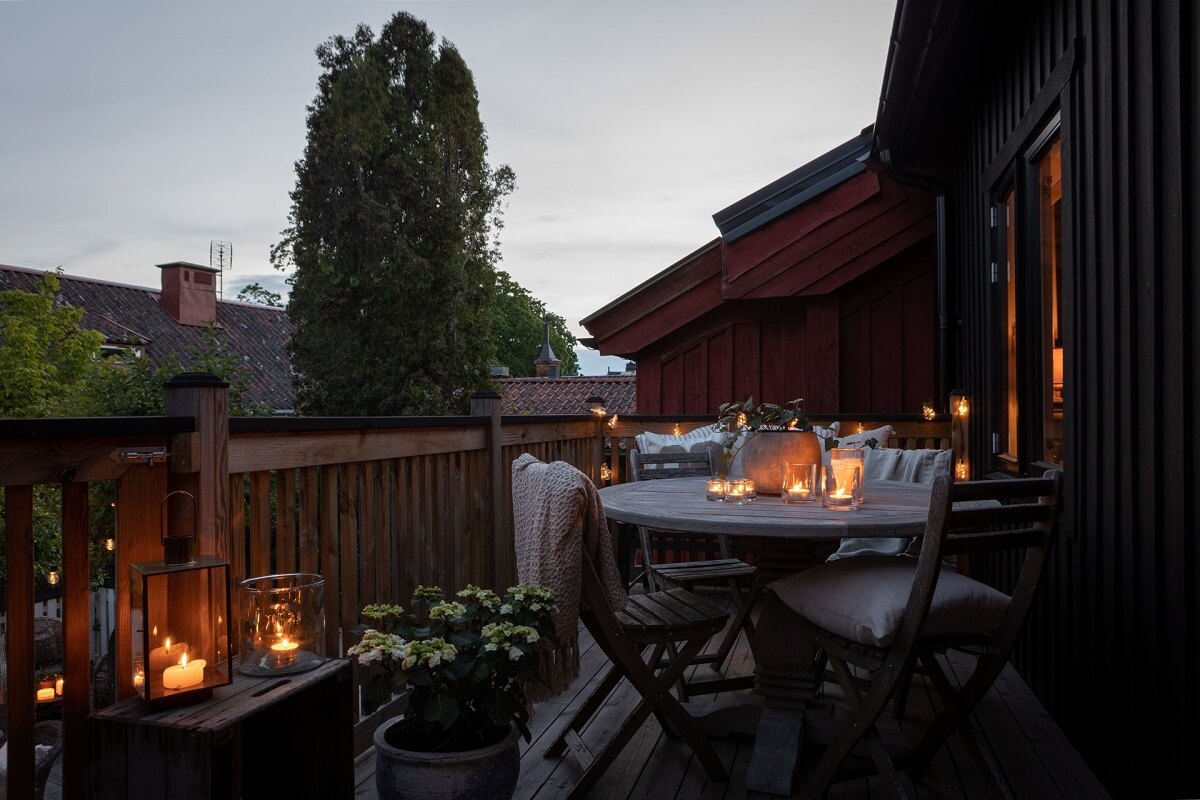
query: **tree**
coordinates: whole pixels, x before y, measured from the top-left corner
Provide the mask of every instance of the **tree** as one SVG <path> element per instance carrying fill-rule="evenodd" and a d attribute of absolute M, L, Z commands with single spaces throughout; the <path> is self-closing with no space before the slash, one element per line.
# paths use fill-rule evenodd
<path fill-rule="evenodd" d="M 571 333 L 564 318 L 547 310 L 545 305 L 503 271 L 496 271 L 496 293 L 492 322 L 492 337 L 498 363 L 508 367 L 512 377 L 526 377 L 535 375 L 535 361 L 541 349 L 544 335 L 544 322 L 550 322 L 550 336 L 552 349 L 561 361 L 560 375 L 576 375 L 578 371 L 578 359 L 574 350 L 575 337 Z"/>
<path fill-rule="evenodd" d="M 199 347 L 192 348 L 183 360 L 171 355 L 155 366 L 146 358 L 133 357 L 106 359 L 101 357 L 102 334 L 81 327 L 84 310 L 60 303 L 57 298 L 60 285 L 55 273 L 47 273 L 33 292 L 13 290 L 0 293 L 0 418 L 31 418 L 53 416 L 115 416 L 163 414 L 163 382 L 183 371 L 209 371 L 230 383 L 230 410 L 235 415 L 266 414 L 269 410 L 248 401 L 247 379 L 240 359 L 210 324 Z M 39 485 L 34 487 L 34 540 L 35 574 L 42 586 L 50 567 L 62 565 L 61 494 L 59 486 Z M 96 570 L 104 565 L 99 542 L 113 529 L 112 508 L 114 485 L 95 481 L 89 488 L 92 541 L 91 563 Z M 0 492 L 0 585 L 6 572 L 6 530 L 4 518 L 4 495 Z"/>
<path fill-rule="evenodd" d="M 295 330 L 290 347 L 298 405 L 305 414 L 427 414 L 464 412 L 470 392 L 485 382 L 492 356 L 489 331 L 501 203 L 515 183 L 509 167 L 490 168 L 473 76 L 456 49 L 444 40 L 439 45 L 425 23 L 399 12 L 384 26 L 377 40 L 368 26 L 359 26 L 352 38 L 337 36 L 316 49 L 321 68 L 317 96 L 309 107 L 307 144 L 298 169 L 288 226 L 271 255 L 277 269 L 294 267 L 288 309 Z"/>
<path fill-rule="evenodd" d="M 272 307 L 284 307 L 280 293 L 270 291 L 257 282 L 253 282 L 242 288 L 237 295 L 237 300 L 244 302 L 255 303 Z"/>
<path fill-rule="evenodd" d="M 89 393 L 90 380 L 101 367 L 100 354 L 103 337 L 98 333 L 80 328 L 84 310 L 55 303 L 60 284 L 56 274 L 47 272 L 34 293 L 15 290 L 0 292 L 0 389 L 0 417 L 31 417 L 85 415 L 94 411 Z"/>

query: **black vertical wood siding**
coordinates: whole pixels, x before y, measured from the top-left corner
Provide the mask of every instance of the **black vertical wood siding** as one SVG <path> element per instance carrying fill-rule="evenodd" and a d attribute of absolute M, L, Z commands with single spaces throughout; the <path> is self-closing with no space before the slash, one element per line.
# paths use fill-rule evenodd
<path fill-rule="evenodd" d="M 1200 226 L 1200 12 L 1185 0 L 1069 0 L 1043 3 L 1021 20 L 978 86 L 949 175 L 947 241 L 953 295 L 961 323 L 954 343 L 956 382 L 974 394 L 973 440 L 990 444 L 998 407 L 991 300 L 988 195 L 983 176 L 1073 42 L 1076 69 L 1063 94 L 1065 225 L 1064 325 L 1067 381 L 1065 396 L 1067 522 L 1016 663 L 1021 671 L 1115 796 L 1200 796 L 1200 546 L 1200 437 L 1196 421 L 1200 342 L 1196 241 Z M 998 560 L 980 565 L 982 577 L 1002 586 L 1012 580 L 1014 564 Z M 990 467 L 989 447 L 979 447 L 972 467 L 977 476 Z"/>

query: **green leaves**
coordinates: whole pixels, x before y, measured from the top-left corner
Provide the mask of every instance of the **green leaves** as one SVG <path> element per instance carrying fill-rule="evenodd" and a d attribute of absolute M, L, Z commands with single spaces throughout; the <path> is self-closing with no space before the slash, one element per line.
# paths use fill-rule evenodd
<path fill-rule="evenodd" d="M 459 717 L 460 709 L 459 702 L 454 698 L 446 695 L 434 694 L 425 699 L 422 716 L 425 721 L 431 723 L 444 730 L 452 727 Z"/>
<path fill-rule="evenodd" d="M 308 116 L 308 141 L 299 163 L 288 226 L 271 256 L 278 269 L 294 267 L 288 309 L 296 329 L 290 346 L 299 408 L 306 414 L 392 415 L 462 413 L 472 391 L 486 382 L 492 357 L 491 330 L 501 202 L 513 188 L 512 170 L 488 165 L 486 138 L 473 77 L 458 52 L 412 15 L 398 13 L 375 35 L 364 25 L 351 37 L 334 37 L 317 49 L 323 73 Z"/>

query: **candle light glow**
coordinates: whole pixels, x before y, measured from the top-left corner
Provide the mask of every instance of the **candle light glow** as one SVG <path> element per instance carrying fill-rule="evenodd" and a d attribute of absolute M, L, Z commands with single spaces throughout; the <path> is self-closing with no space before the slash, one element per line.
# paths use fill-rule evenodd
<path fill-rule="evenodd" d="M 206 663 L 205 659 L 196 659 L 190 662 L 184 652 L 178 665 L 167 667 L 163 673 L 163 685 L 165 689 L 176 690 L 188 688 L 203 682 Z"/>
<path fill-rule="evenodd" d="M 55 696 L 55 690 L 51 687 L 37 689 L 36 698 L 38 702 L 44 702 L 53 700 Z"/>

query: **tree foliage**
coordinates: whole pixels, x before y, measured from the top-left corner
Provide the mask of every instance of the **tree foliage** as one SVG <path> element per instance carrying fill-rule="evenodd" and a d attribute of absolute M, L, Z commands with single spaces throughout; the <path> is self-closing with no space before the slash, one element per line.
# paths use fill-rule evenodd
<path fill-rule="evenodd" d="M 230 384 L 230 413 L 236 415 L 266 414 L 269 410 L 250 401 L 244 367 L 225 339 L 209 325 L 200 344 L 180 358 L 171 354 L 156 364 L 141 356 L 101 358 L 102 335 L 82 327 L 84 311 L 58 301 L 59 281 L 55 273 L 47 273 L 33 292 L 14 290 L 0 293 L 0 418 L 31 418 L 53 416 L 134 416 L 163 414 L 164 383 L 179 372 L 202 371 L 214 373 Z M 61 566 L 61 492 L 58 486 L 41 485 L 34 487 L 34 569 L 41 586 L 51 566 Z M 93 483 L 90 487 L 91 564 L 97 569 L 106 563 L 99 543 L 113 531 L 112 506 L 115 491 L 111 483 Z M 6 531 L 4 517 L 4 496 L 0 492 L 0 584 L 6 574 Z"/>
<path fill-rule="evenodd" d="M 257 282 L 254 282 L 247 285 L 240 290 L 237 296 L 237 300 L 244 302 L 255 303 L 272 307 L 284 307 L 280 293 L 270 291 Z"/>
<path fill-rule="evenodd" d="M 543 322 L 549 322 L 551 346 L 555 354 L 561 361 L 560 374 L 565 376 L 578 374 L 578 359 L 574 349 L 575 340 L 564 318 L 548 311 L 545 305 L 503 271 L 497 271 L 496 276 L 496 292 L 492 323 L 492 335 L 498 363 L 508 367 L 512 377 L 526 377 L 535 375 L 535 361 L 541 350 L 544 334 Z"/>
<path fill-rule="evenodd" d="M 34 293 L 15 290 L 0 292 L 0 389 L 0 417 L 40 417 L 90 414 L 93 410 L 90 380 L 97 370 L 103 337 L 97 332 L 80 329 L 83 310 L 55 303 L 60 281 L 54 273 L 46 273 Z"/>
<path fill-rule="evenodd" d="M 309 107 L 307 144 L 297 169 L 288 226 L 271 255 L 276 268 L 294 267 L 288 309 L 295 331 L 290 347 L 298 406 L 306 414 L 432 414 L 464 411 L 470 392 L 484 382 L 491 359 L 490 324 L 500 205 L 515 183 L 509 167 L 490 168 L 473 76 L 456 49 L 411 15 L 398 13 L 374 36 L 369 27 L 360 25 L 352 37 L 335 36 L 316 50 L 322 68 L 317 96 Z"/>

